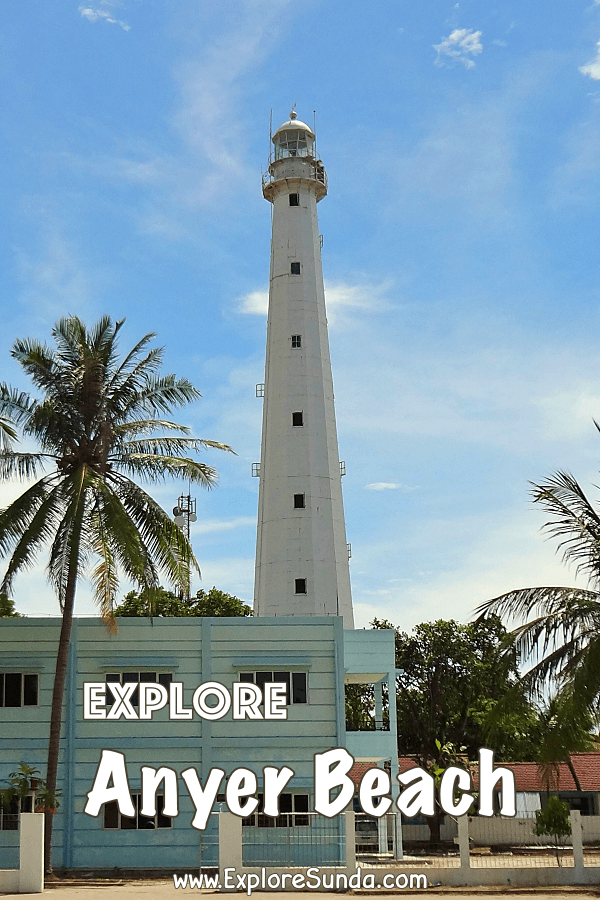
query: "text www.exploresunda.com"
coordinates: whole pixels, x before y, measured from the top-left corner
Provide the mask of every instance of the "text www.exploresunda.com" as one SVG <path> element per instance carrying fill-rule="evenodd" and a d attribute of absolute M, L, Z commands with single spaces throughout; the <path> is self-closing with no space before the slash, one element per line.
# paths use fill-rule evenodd
<path fill-rule="evenodd" d="M 362 873 L 361 869 L 349 877 L 344 873 L 323 872 L 317 867 L 307 868 L 306 873 L 271 873 L 267 875 L 265 867 L 259 873 L 238 873 L 235 868 L 224 868 L 222 883 L 219 878 L 219 874 L 209 875 L 204 873 L 179 875 L 173 874 L 174 888 L 211 889 L 228 889 L 236 891 L 245 891 L 248 896 L 257 890 L 297 889 L 321 890 L 392 889 L 426 889 L 428 885 L 426 874 L 417 873 L 412 874 L 385 872 L 376 880 L 372 872 Z"/>

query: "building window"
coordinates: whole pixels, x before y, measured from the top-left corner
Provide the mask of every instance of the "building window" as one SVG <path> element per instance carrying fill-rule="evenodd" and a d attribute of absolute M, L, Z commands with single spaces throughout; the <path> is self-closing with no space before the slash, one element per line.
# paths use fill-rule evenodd
<path fill-rule="evenodd" d="M 120 673 L 110 673 L 106 674 L 105 680 L 107 684 L 106 699 L 106 706 L 112 706 L 115 701 L 115 699 L 110 689 L 110 683 L 118 683 L 122 685 L 130 683 L 160 683 L 168 689 L 173 678 L 172 673 L 142 672 L 122 672 Z M 137 687 L 132 694 L 130 702 L 133 707 L 138 706 L 139 698 L 139 691 Z"/>
<path fill-rule="evenodd" d="M 265 384 L 263 383 L 258 383 L 255 387 L 255 393 L 256 397 L 264 397 L 265 393 Z"/>
<path fill-rule="evenodd" d="M 19 827 L 19 813 L 29 813 L 33 812 L 33 797 L 31 794 L 23 798 L 13 797 L 10 801 L 0 802 L 0 831 L 17 831 Z"/>
<path fill-rule="evenodd" d="M 303 411 L 297 412 L 292 412 L 292 426 L 303 426 Z"/>
<path fill-rule="evenodd" d="M 25 707 L 38 706 L 38 675 L 26 673 L 10 673 L 0 673 L 0 707 Z"/>
<path fill-rule="evenodd" d="M 297 193 L 290 193 L 289 196 L 289 204 L 292 208 L 292 206 L 298 207 L 300 205 L 299 202 L 299 194 Z"/>
<path fill-rule="evenodd" d="M 252 463 L 252 477 L 260 477 L 261 465 L 260 463 Z"/>
<path fill-rule="evenodd" d="M 286 702 L 288 705 L 293 704 L 305 704 L 308 702 L 307 697 L 307 674 L 303 672 L 259 671 L 253 672 L 241 672 L 238 681 L 248 683 L 255 683 L 264 693 L 264 687 L 265 683 L 284 683 L 286 686 Z"/>
<path fill-rule="evenodd" d="M 292 275 L 300 275 L 301 273 L 301 266 L 300 262 L 291 262 L 291 267 L 290 271 Z"/>
<path fill-rule="evenodd" d="M 280 814 L 277 818 L 266 816 L 263 811 L 263 794 L 258 794 L 259 806 L 254 814 L 242 820 L 242 826 L 263 828 L 282 827 L 309 827 L 309 794 L 300 794 L 282 793 L 279 799 L 279 810 Z"/>
<path fill-rule="evenodd" d="M 306 580 L 305 578 L 296 578 L 295 581 L 295 594 L 307 594 Z"/>
<path fill-rule="evenodd" d="M 128 817 L 121 814 L 116 800 L 104 804 L 103 823 L 104 829 L 138 830 L 153 830 L 159 828 L 172 828 L 172 818 L 163 814 L 164 796 L 156 796 L 156 816 L 143 816 L 141 812 L 142 804 L 141 793 L 131 794 L 135 812 L 134 817 Z"/>
<path fill-rule="evenodd" d="M 305 509 L 305 493 L 299 493 L 294 495 L 294 509 Z"/>
<path fill-rule="evenodd" d="M 302 344 L 302 336 L 300 335 L 292 335 L 291 338 L 291 344 L 292 348 L 301 348 Z"/>

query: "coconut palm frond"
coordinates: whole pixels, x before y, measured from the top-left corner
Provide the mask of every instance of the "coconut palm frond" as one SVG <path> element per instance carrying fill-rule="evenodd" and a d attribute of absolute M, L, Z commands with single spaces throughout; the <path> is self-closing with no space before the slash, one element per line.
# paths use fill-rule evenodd
<path fill-rule="evenodd" d="M 585 590 L 569 587 L 553 586 L 516 589 L 481 604 L 475 611 L 479 618 L 493 614 L 501 616 L 506 616 L 513 620 L 526 618 L 532 614 L 544 616 L 560 616 L 563 612 L 576 607 L 583 612 L 586 608 L 590 613 L 600 602 L 600 592 Z M 600 616 L 600 606 L 598 612 Z"/>
<path fill-rule="evenodd" d="M 13 443 L 17 440 L 17 432 L 10 420 L 4 416 L 0 416 L 0 452 L 12 448 Z"/>
<path fill-rule="evenodd" d="M 38 552 L 50 539 L 64 510 L 64 500 L 62 486 L 45 480 L 34 485 L 20 498 L 0 514 L 0 541 L 6 548 L 14 544 L 7 568 L 4 575 L 0 591 L 10 594 L 14 578 L 19 572 L 32 566 L 36 560 Z"/>
<path fill-rule="evenodd" d="M 542 527 L 552 537 L 558 539 L 558 550 L 562 551 L 564 562 L 575 562 L 576 572 L 585 574 L 595 586 L 600 584 L 600 517 L 573 476 L 566 472 L 560 471 L 540 485 L 534 484 L 532 492 L 535 503 L 541 503 L 553 518 Z"/>
<path fill-rule="evenodd" d="M 125 509 L 138 529 L 143 542 L 160 569 L 165 572 L 171 583 L 183 589 L 188 583 L 190 568 L 200 574 L 199 565 L 187 540 L 181 530 L 156 502 L 142 488 L 123 476 L 119 476 L 112 480 L 117 494 Z"/>
<path fill-rule="evenodd" d="M 575 564 L 577 573 L 587 575 L 591 590 L 557 586 L 526 588 L 512 591 L 484 603 L 476 611 L 480 617 L 497 614 L 519 623 L 511 632 L 510 639 L 525 670 L 519 682 L 529 695 L 542 699 L 550 687 L 556 692 L 554 708 L 560 713 L 562 731 L 554 724 L 554 741 L 557 747 L 570 732 L 573 741 L 584 723 L 590 722 L 600 697 L 600 590 L 600 516 L 574 477 L 566 472 L 561 471 L 532 487 L 533 499 L 551 516 L 542 529 L 556 540 L 565 562 Z"/>
<path fill-rule="evenodd" d="M 192 451 L 196 452 L 208 448 L 217 449 L 233 453 L 232 449 L 228 445 L 216 442 L 188 437 L 177 438 L 166 436 L 160 436 L 123 442 L 120 448 L 120 456 L 159 456 L 173 457 L 179 454 Z"/>
<path fill-rule="evenodd" d="M 40 453 L 18 453 L 10 450 L 5 443 L 5 448 L 0 453 L 0 480 L 4 480 L 12 478 L 16 478 L 20 480 L 28 480 L 37 475 L 40 470 L 48 460 L 48 454 Z"/>
<path fill-rule="evenodd" d="M 119 460 L 118 468 L 122 471 L 147 483 L 155 483 L 164 481 L 167 476 L 183 479 L 196 483 L 207 489 L 215 487 L 218 481 L 218 471 L 213 467 L 193 459 L 184 457 L 142 453 L 135 454 L 131 453 Z"/>

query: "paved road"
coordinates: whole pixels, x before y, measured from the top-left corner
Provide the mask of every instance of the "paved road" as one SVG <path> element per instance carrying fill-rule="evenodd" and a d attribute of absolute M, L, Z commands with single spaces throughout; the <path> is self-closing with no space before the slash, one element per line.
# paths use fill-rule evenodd
<path fill-rule="evenodd" d="M 70 885 L 47 888 L 45 892 L 47 900 L 111 900 L 175 900 L 181 893 L 212 894 L 217 892 L 189 889 L 175 890 L 172 880 L 148 882 L 129 882 L 107 885 L 93 884 L 82 886 Z M 481 900 L 481 898 L 499 896 L 509 897 L 513 900 L 530 900 L 534 897 L 538 900 L 574 900 L 593 896 L 600 897 L 600 888 L 588 888 L 552 889 L 544 888 L 514 891 L 506 887 L 498 888 L 483 887 L 477 889 L 455 888 L 439 888 L 422 891 L 399 890 L 396 895 L 453 897 L 457 900 Z M 301 895 L 306 900 L 334 900 L 341 895 L 330 892 L 319 892 L 307 891 Z M 258 892 L 251 895 L 256 900 L 283 900 L 290 897 L 290 893 Z M 382 900 L 384 893 L 365 894 L 361 892 L 355 895 L 368 900 Z M 22 900 L 23 894 L 1 894 L 3 900 Z M 237 894 L 240 899 L 246 894 Z"/>

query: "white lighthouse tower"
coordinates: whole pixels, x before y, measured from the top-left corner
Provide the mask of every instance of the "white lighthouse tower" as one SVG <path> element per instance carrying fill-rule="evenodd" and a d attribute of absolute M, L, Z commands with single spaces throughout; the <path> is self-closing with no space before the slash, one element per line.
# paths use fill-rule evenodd
<path fill-rule="evenodd" d="M 267 175 L 263 178 L 263 194 L 272 204 L 272 236 L 262 438 L 254 606 L 256 616 L 289 616 L 342 615 L 345 629 L 354 628 L 349 571 L 349 551 L 346 539 L 321 260 L 321 248 L 316 205 L 327 193 L 326 173 L 315 151 L 315 133 L 291 111 L 290 118 L 272 136 L 273 147 Z"/>

